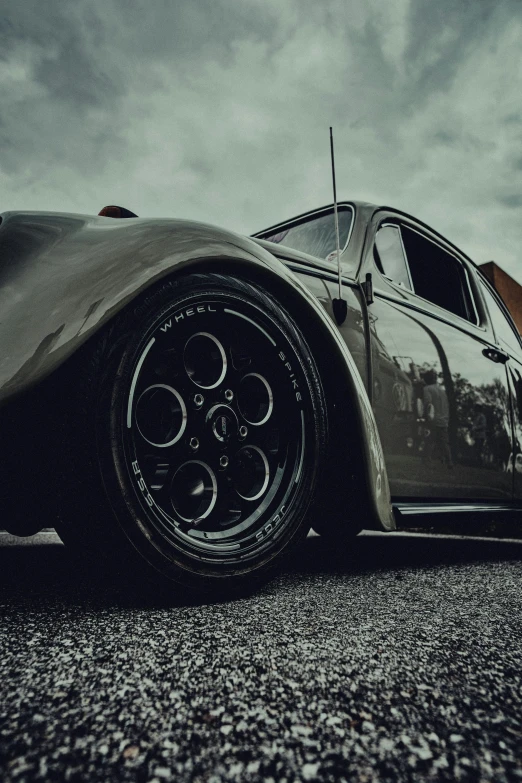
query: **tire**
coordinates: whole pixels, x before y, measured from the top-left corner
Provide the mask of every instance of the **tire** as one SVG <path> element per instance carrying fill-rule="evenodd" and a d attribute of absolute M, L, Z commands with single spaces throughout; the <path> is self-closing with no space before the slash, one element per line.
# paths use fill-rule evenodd
<path fill-rule="evenodd" d="M 61 373 L 57 426 L 58 530 L 63 540 L 113 576 L 156 581 L 216 594 L 233 592 L 257 585 L 272 574 L 287 551 L 305 537 L 309 527 L 305 516 L 318 484 L 327 437 L 326 409 L 317 369 L 301 332 L 281 305 L 264 290 L 234 278 L 213 274 L 193 274 L 162 284 L 139 303 L 134 303 L 83 349 Z"/>

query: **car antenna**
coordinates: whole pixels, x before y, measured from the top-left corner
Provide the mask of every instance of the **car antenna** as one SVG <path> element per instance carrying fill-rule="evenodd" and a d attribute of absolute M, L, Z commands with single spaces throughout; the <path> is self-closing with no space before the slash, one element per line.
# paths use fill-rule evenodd
<path fill-rule="evenodd" d="M 338 272 L 338 298 L 332 299 L 333 310 L 336 322 L 339 326 L 345 321 L 347 314 L 347 303 L 342 297 L 342 283 L 340 253 L 339 228 L 336 189 L 335 168 L 334 155 L 333 132 L 332 127 L 330 127 L 330 145 L 332 173 L 334 204 L 335 231 L 336 235 L 336 248 Z"/>

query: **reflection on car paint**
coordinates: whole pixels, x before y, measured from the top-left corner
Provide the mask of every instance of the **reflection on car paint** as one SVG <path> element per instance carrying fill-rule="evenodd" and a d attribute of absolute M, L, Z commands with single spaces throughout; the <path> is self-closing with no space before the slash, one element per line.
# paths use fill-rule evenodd
<path fill-rule="evenodd" d="M 374 364 L 374 407 L 386 457 L 392 493 L 401 496 L 468 497 L 501 498 L 511 496 L 511 481 L 506 473 L 511 446 L 509 395 L 503 365 L 495 365 L 481 355 L 481 342 L 439 322 L 430 323 L 429 315 L 418 314 L 381 299 L 372 310 L 370 326 Z"/>

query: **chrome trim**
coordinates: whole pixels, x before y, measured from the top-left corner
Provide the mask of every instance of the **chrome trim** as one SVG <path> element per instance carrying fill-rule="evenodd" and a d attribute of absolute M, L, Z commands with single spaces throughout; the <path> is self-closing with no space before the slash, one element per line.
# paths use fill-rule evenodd
<path fill-rule="evenodd" d="M 252 238 L 257 238 L 269 242 L 271 241 L 263 236 L 263 234 L 277 232 L 304 224 L 316 217 L 331 213 L 334 214 L 334 207 L 331 205 L 293 218 L 260 231 L 252 235 Z M 341 203 L 337 205 L 339 211 L 350 210 L 352 214 L 352 217 L 346 241 L 340 252 L 340 256 L 344 253 L 349 244 L 355 223 L 356 215 L 355 205 L 348 203 Z M 285 247 L 284 243 L 271 243 L 279 247 Z M 313 256 L 322 261 L 326 260 L 318 256 Z M 289 245 L 289 249 L 293 249 Z"/>
<path fill-rule="evenodd" d="M 494 300 L 505 317 L 512 331 L 516 337 L 522 348 L 522 337 L 517 329 L 510 312 L 505 304 L 503 300 L 494 287 L 484 275 L 480 275 L 478 280 L 479 286 L 479 291 L 481 285 Z M 496 332 L 494 322 L 491 315 L 487 300 L 484 297 L 484 303 L 489 320 L 495 343 L 495 346 L 500 346 Z M 506 345 L 504 340 L 503 345 L 507 350 L 512 352 L 512 349 Z M 522 357 L 513 357 L 518 359 L 518 361 L 522 361 Z"/>
<path fill-rule="evenodd" d="M 470 284 L 469 275 L 469 271 L 464 260 L 450 250 L 444 247 L 442 243 L 433 239 L 422 231 L 407 223 L 403 223 L 406 228 L 416 233 L 424 239 L 434 245 L 448 255 L 454 258 L 464 271 L 465 280 L 465 284 L 476 321 L 475 323 L 452 312 L 451 315 L 469 324 L 485 331 L 488 331 L 481 326 L 473 292 Z M 409 293 L 423 301 L 427 302 L 430 306 L 445 310 L 444 308 L 434 302 L 428 300 L 416 293 L 413 284 L 409 267 L 409 260 L 404 245 L 401 228 L 403 224 L 399 216 L 395 223 L 390 221 L 390 215 L 381 222 L 383 223 L 379 223 L 374 235 L 371 247 L 375 247 L 375 239 L 380 228 L 388 226 L 394 227 L 398 227 L 403 251 L 406 262 L 411 289 Z M 372 264 L 380 275 L 385 278 L 389 284 L 403 292 L 409 290 L 400 286 L 394 281 L 382 273 L 378 268 L 372 255 Z M 401 299 L 401 303 L 404 303 L 404 299 Z"/>
<path fill-rule="evenodd" d="M 458 264 L 467 272 L 467 268 L 461 259 L 454 253 L 448 250 L 438 242 L 428 236 L 423 232 L 412 226 L 406 225 L 407 228 L 421 236 L 425 240 L 430 242 L 440 249 L 449 256 L 453 257 Z M 478 326 L 480 325 L 472 291 L 469 283 L 469 279 L 466 273 L 466 284 L 471 303 L 472 303 L 475 315 L 477 320 L 473 325 Z M 472 323 L 469 319 L 461 319 L 463 320 Z M 454 314 L 457 317 L 461 318 L 461 316 Z M 433 303 L 437 307 L 441 307 Z M 408 260 L 407 254 L 406 259 Z"/>
<path fill-rule="evenodd" d="M 399 221 L 408 227 L 419 228 L 424 232 L 434 237 L 437 243 L 441 245 L 444 249 L 448 248 L 448 251 L 451 255 L 457 253 L 461 259 L 470 264 L 474 270 L 480 272 L 480 270 L 476 263 L 468 256 L 463 251 L 435 229 L 422 221 L 418 218 L 408 213 L 390 206 L 383 205 L 375 206 L 375 210 L 372 216 L 373 221 L 378 220 L 379 213 L 385 213 L 384 220 L 388 219 Z"/>
<path fill-rule="evenodd" d="M 127 413 L 127 428 L 131 428 L 132 424 L 132 404 L 136 385 L 139 373 L 146 357 L 156 338 L 152 338 L 144 350 L 139 360 L 133 377 L 129 394 L 129 397 Z"/>
<path fill-rule="evenodd" d="M 445 317 L 439 313 L 403 298 L 398 297 L 388 292 L 378 288 L 374 288 L 374 295 L 393 303 L 401 305 L 418 312 L 431 317 L 437 320 L 460 330 L 473 336 L 473 332 L 469 332 L 464 326 L 470 327 L 484 333 L 488 334 L 488 329 L 466 320 L 455 314 L 440 308 L 439 309 L 451 314 L 447 317 Z M 421 302 L 425 302 L 433 307 L 438 307 L 438 306 L 415 294 Z M 487 342 L 487 338 L 479 334 L 476 337 Z M 461 323 L 454 323 L 450 317 L 458 318 Z M 402 291 L 407 289 L 398 289 Z"/>
<path fill-rule="evenodd" d="M 508 511 L 515 512 L 520 508 L 504 504 L 484 503 L 433 503 L 435 504 L 421 503 L 393 503 L 393 508 L 402 516 L 433 514 L 450 513 L 467 513 L 500 511 L 504 512 Z"/>
<path fill-rule="evenodd" d="M 475 299 L 472 288 L 470 282 L 470 271 L 467 267 L 462 264 L 465 274 L 467 284 L 471 297 L 471 302 L 476 321 L 476 325 L 480 325 L 480 319 L 478 311 L 476 307 Z"/>
<path fill-rule="evenodd" d="M 381 228 L 390 227 L 395 228 L 398 230 L 400 242 L 402 250 L 409 282 L 409 291 L 416 296 L 411 274 L 408 257 L 405 248 L 400 227 L 397 223 L 385 223 L 380 224 L 375 234 L 373 246 L 375 247 L 377 234 Z M 384 274 L 383 275 L 387 281 L 403 290 L 405 290 L 391 278 Z"/>

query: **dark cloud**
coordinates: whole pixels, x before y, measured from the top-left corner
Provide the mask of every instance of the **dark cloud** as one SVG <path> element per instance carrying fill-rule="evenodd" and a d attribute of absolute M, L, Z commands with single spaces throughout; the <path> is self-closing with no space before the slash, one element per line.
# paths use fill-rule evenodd
<path fill-rule="evenodd" d="M 504 206 L 511 208 L 518 208 L 522 207 L 522 192 L 517 194 L 513 194 L 502 196 L 498 196 L 498 201 Z"/>
<path fill-rule="evenodd" d="M 514 112 L 504 116 L 503 119 L 504 124 L 509 125 L 515 124 L 516 125 L 522 125 L 522 113 Z"/>
<path fill-rule="evenodd" d="M 41 85 L 50 99 L 55 99 L 59 104 L 70 103 L 78 110 L 84 110 L 93 105 L 110 105 L 125 89 L 124 73 L 117 63 L 117 58 L 109 55 L 112 42 L 111 30 L 95 10 L 86 3 L 51 1 L 43 4 L 37 0 L 4 0 L 0 25 L 0 59 L 7 63 L 18 57 L 30 60 L 33 66 L 32 77 L 35 83 Z"/>
<path fill-rule="evenodd" d="M 340 195 L 395 204 L 432 224 L 479 259 L 493 255 L 513 268 L 522 236 L 522 228 L 513 225 L 513 209 L 517 206 L 522 135 L 522 100 L 518 83 L 521 66 L 522 4 L 517 0 L 396 0 L 388 5 L 377 0 L 327 0 L 322 4 L 311 0 L 150 0 L 106 0 L 97 4 L 84 0 L 3 0 L 0 22 L 0 170 L 4 208 L 45 208 L 94 213 L 105 203 L 122 203 L 140 214 L 191 217 L 250 232 L 330 200 L 328 125 L 334 125 Z"/>
<path fill-rule="evenodd" d="M 454 146 L 458 142 L 458 138 L 457 134 L 451 132 L 446 130 L 437 130 L 433 135 L 433 141 L 436 143 L 448 146 Z"/>
<path fill-rule="evenodd" d="M 461 0 L 457 3 L 452 0 L 438 0 L 434 3 L 427 0 L 412 0 L 407 22 L 407 44 L 404 55 L 408 80 L 410 88 L 414 86 L 419 97 L 428 98 L 431 92 L 446 89 L 455 76 L 461 63 L 466 59 L 470 50 L 479 45 L 481 40 L 492 33 L 492 19 L 498 11 L 500 4 L 494 0 Z"/>

